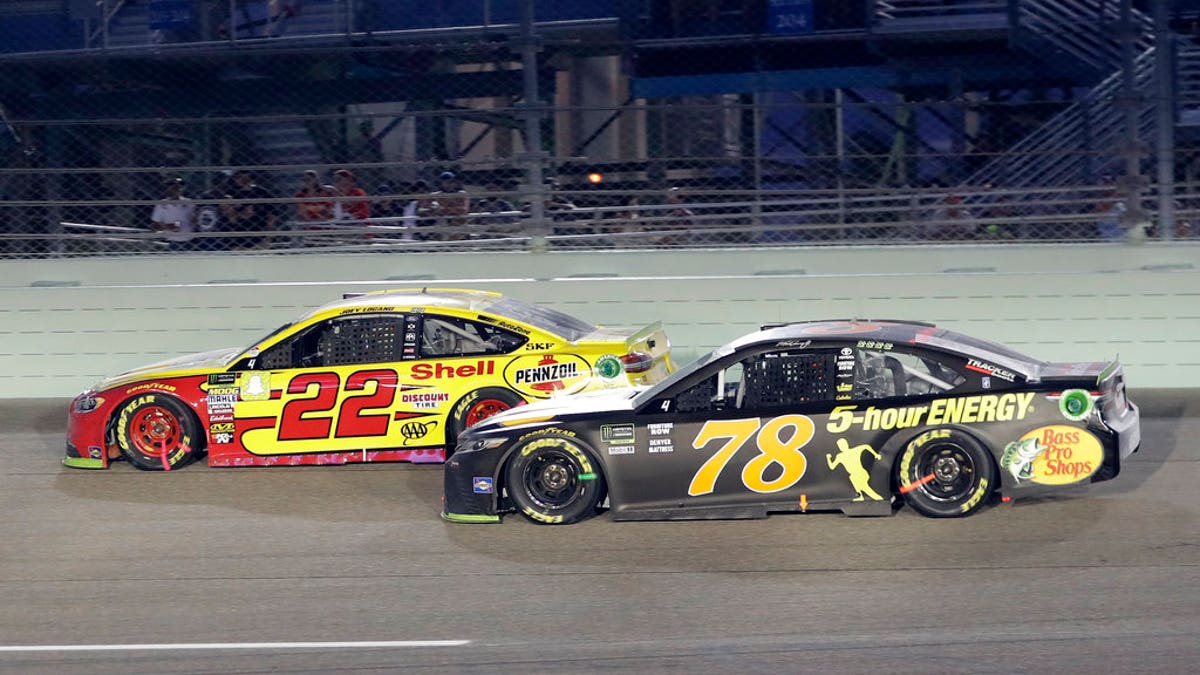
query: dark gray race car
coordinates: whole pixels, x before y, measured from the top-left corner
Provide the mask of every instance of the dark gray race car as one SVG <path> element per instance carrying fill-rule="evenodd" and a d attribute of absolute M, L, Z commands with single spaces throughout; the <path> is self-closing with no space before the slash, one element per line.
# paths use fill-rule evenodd
<path fill-rule="evenodd" d="M 966 516 L 1002 495 L 1033 494 L 1059 486 L 1112 479 L 1140 442 L 1139 411 L 1126 397 L 1123 370 L 1118 362 L 1047 363 L 1002 346 L 921 323 L 892 321 L 824 321 L 768 327 L 723 346 L 647 389 L 570 397 L 509 410 L 466 430 L 445 468 L 444 518 L 460 522 L 496 522 L 500 513 L 517 510 L 539 523 L 570 523 L 593 514 L 607 496 L 614 519 L 761 518 L 770 513 L 836 509 L 851 515 L 889 514 L 902 502 L 931 517 Z"/>

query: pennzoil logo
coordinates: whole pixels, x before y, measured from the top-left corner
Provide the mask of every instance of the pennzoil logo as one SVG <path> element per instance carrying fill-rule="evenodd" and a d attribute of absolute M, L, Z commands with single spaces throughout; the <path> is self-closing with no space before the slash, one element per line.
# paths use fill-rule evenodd
<path fill-rule="evenodd" d="M 513 360 L 505 369 L 505 380 L 514 389 L 540 397 L 547 397 L 557 394 L 570 393 L 586 384 L 591 371 L 589 363 L 580 357 L 572 354 L 526 355 Z"/>

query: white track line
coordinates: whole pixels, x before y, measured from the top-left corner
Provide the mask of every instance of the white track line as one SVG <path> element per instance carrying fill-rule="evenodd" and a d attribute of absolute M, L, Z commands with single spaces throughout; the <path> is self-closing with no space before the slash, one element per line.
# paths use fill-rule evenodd
<path fill-rule="evenodd" d="M 428 640 L 426 641 L 363 641 L 341 642 L 273 642 L 251 643 L 177 643 L 147 644 L 81 645 L 26 645 L 8 646 L 0 645 L 0 653 L 31 652 L 131 651 L 217 650 L 284 650 L 382 648 L 418 648 L 466 646 L 471 640 Z"/>

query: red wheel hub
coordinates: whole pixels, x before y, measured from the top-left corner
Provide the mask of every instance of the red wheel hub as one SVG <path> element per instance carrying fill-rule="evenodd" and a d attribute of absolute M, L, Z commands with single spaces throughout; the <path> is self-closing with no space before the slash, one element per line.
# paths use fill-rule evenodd
<path fill-rule="evenodd" d="M 183 434 L 181 426 L 176 416 L 167 409 L 157 406 L 149 406 L 136 412 L 130 424 L 130 439 L 134 448 L 144 455 L 152 457 L 162 457 L 181 447 Z"/>
<path fill-rule="evenodd" d="M 505 402 L 497 399 L 481 399 L 471 406 L 466 416 L 466 423 L 468 427 L 501 412 L 509 409 L 513 406 Z"/>

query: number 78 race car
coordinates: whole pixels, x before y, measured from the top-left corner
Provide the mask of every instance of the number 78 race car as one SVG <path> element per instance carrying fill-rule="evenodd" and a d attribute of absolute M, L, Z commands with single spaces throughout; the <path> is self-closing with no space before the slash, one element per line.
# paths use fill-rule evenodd
<path fill-rule="evenodd" d="M 440 462 L 460 431 L 492 414 L 530 401 L 587 391 L 654 383 L 669 373 L 669 341 L 657 323 L 635 332 L 605 329 L 553 310 L 482 291 L 446 289 L 410 289 L 351 295 L 285 325 L 250 346 L 186 356 L 109 378 L 76 398 L 70 407 L 65 465 L 78 468 L 107 468 L 111 460 L 123 458 L 142 470 L 167 470 L 181 466 L 206 452 L 210 466 L 322 464 L 389 461 Z"/>
<path fill-rule="evenodd" d="M 501 513 L 514 510 L 542 523 L 571 523 L 593 514 L 607 496 L 614 519 L 759 518 L 771 512 L 838 510 L 851 515 L 885 515 L 904 502 L 926 517 L 971 515 L 997 497 L 1037 493 L 1061 486 L 1112 479 L 1140 444 L 1139 410 L 1126 397 L 1123 371 L 1119 363 L 1047 363 L 999 345 L 916 322 L 827 321 L 769 327 L 724 346 L 648 388 L 575 397 L 513 409 L 484 421 L 463 433 L 444 471 L 444 518 L 461 522 L 495 522 Z"/>

